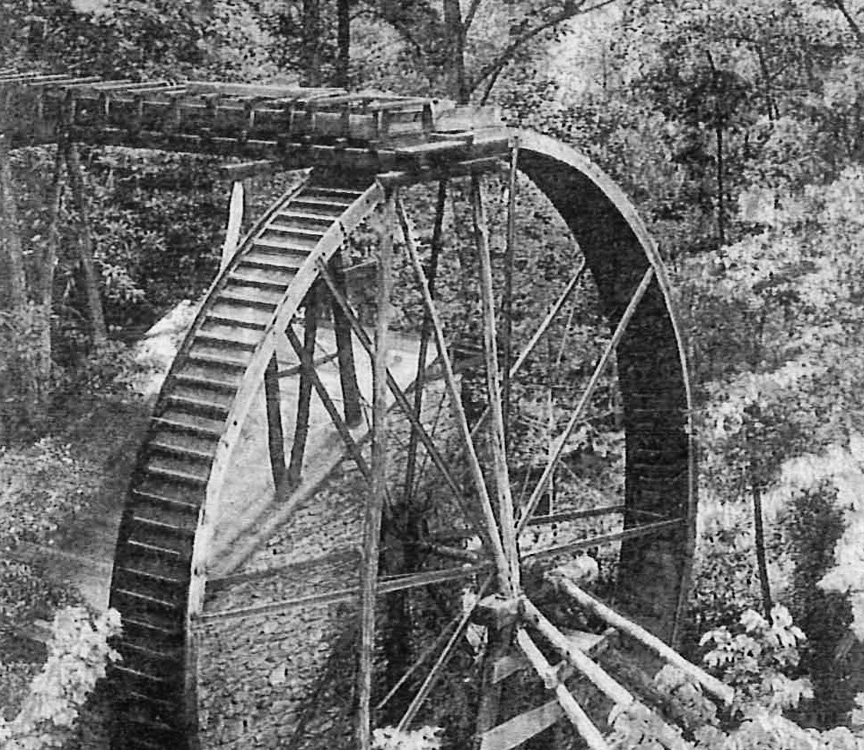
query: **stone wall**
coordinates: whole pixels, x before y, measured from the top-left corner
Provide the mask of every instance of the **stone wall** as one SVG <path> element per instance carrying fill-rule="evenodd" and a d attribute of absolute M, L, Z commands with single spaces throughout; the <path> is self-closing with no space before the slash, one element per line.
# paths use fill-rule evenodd
<path fill-rule="evenodd" d="M 307 717 L 307 735 L 337 734 L 350 731 L 349 701 L 354 659 L 352 644 L 342 636 L 356 621 L 354 603 L 343 601 L 302 603 L 273 613 L 205 619 L 196 625 L 199 647 L 199 715 L 201 748 L 264 748 L 285 747 L 305 710 L 316 707 Z M 355 469 L 333 479 L 328 486 L 299 507 L 292 520 L 239 572 L 251 578 L 217 590 L 207 602 L 206 613 L 211 614 L 317 595 L 324 591 L 357 586 L 365 495 L 364 484 Z M 330 672 L 318 696 L 312 695 L 329 665 Z M 308 739 L 298 747 L 315 747 L 314 739 Z"/>

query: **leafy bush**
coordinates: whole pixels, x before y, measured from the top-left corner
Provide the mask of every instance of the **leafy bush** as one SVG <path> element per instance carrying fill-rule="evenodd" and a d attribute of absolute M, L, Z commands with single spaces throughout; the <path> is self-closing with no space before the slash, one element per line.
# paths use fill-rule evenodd
<path fill-rule="evenodd" d="M 0 745 L 6 750 L 40 750 L 44 748 L 61 746 L 72 728 L 80 710 L 98 680 L 105 676 L 107 662 L 119 660 L 119 654 L 108 645 L 108 640 L 120 633 L 120 616 L 116 610 L 110 610 L 95 618 L 90 617 L 83 608 L 69 608 L 59 611 L 54 619 L 48 659 L 41 671 L 30 683 L 29 690 L 16 716 L 11 721 L 0 717 Z"/>
<path fill-rule="evenodd" d="M 659 687 L 688 707 L 696 725 L 685 739 L 680 731 L 664 723 L 656 714 L 637 704 L 626 710 L 615 709 L 609 719 L 613 726 L 612 745 L 620 749 L 659 750 L 665 747 L 675 747 L 682 750 L 857 750 L 864 748 L 864 735 L 859 733 L 864 696 L 858 696 L 859 709 L 851 717 L 852 728 L 841 726 L 824 731 L 802 728 L 783 714 L 811 694 L 807 678 L 793 676 L 799 664 L 799 647 L 805 640 L 803 632 L 794 625 L 786 607 L 778 606 L 773 609 L 771 622 L 753 610 L 745 611 L 736 628 L 721 627 L 707 633 L 701 639 L 702 645 L 711 647 L 704 657 L 706 664 L 737 690 L 730 718 L 721 717 L 714 706 L 703 695 L 700 687 L 678 670 L 667 667 L 654 678 Z"/>
<path fill-rule="evenodd" d="M 738 632 L 734 634 L 725 626 L 708 632 L 700 639 L 700 646 L 710 645 L 711 649 L 703 657 L 706 664 L 721 676 L 723 681 L 737 689 L 733 711 L 748 718 L 764 709 L 776 713 L 797 706 L 801 698 L 812 697 L 812 689 L 807 678 L 792 679 L 789 675 L 799 664 L 799 647 L 807 639 L 802 630 L 794 624 L 788 611 L 782 604 L 772 608 L 770 622 L 752 608 L 741 615 Z"/>

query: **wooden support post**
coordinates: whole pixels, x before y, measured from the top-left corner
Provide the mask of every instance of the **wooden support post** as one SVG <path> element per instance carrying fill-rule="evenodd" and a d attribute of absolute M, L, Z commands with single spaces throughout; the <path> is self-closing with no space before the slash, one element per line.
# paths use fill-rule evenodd
<path fill-rule="evenodd" d="M 474 747 L 480 750 L 485 735 L 496 726 L 498 720 L 502 685 L 500 681 L 495 681 L 495 668 L 498 661 L 508 654 L 515 627 L 510 623 L 500 627 L 488 627 L 486 652 L 483 657 L 483 667 L 481 679 L 480 698 L 477 715 Z"/>
<path fill-rule="evenodd" d="M 609 746 L 598 729 L 572 695 L 560 681 L 555 670 L 547 661 L 540 650 L 527 633 L 523 629 L 519 629 L 516 636 L 518 644 L 529 660 L 546 687 L 554 692 L 558 701 L 568 718 L 591 750 L 609 750 Z"/>
<path fill-rule="evenodd" d="M 627 634 L 702 685 L 705 689 L 728 705 L 734 701 L 734 689 L 718 680 L 694 664 L 685 659 L 661 640 L 640 626 L 619 614 L 593 597 L 563 576 L 557 576 L 556 581 L 561 589 L 582 607 L 592 612 L 613 627 Z"/>
<path fill-rule="evenodd" d="M 67 138 L 64 145 L 66 162 L 72 195 L 79 217 L 81 233 L 78 244 L 79 257 L 85 284 L 85 293 L 94 342 L 98 345 L 107 341 L 107 332 L 99 290 L 99 280 L 94 261 L 94 249 L 88 205 L 86 198 L 84 181 L 77 146 Z"/>
<path fill-rule="evenodd" d="M 264 382 L 266 408 L 268 431 L 268 445 L 270 462 L 277 496 L 283 488 L 286 470 L 284 451 L 284 440 L 281 413 L 281 401 L 277 359 L 274 353 L 265 371 Z"/>
<path fill-rule="evenodd" d="M 315 362 L 308 354 L 290 326 L 286 331 L 286 338 L 288 342 L 300 358 L 302 363 L 302 370 L 306 372 L 311 383 L 353 460 L 361 473 L 367 481 L 371 482 L 371 472 L 362 454 L 359 444 L 355 441 L 332 399 L 317 374 L 315 367 Z"/>
<path fill-rule="evenodd" d="M 351 427 L 359 425 L 362 420 L 360 394 L 355 367 L 351 325 L 344 311 L 334 298 L 331 305 L 332 309 L 334 329 L 338 355 L 340 380 L 343 399 L 343 411 L 346 423 Z M 346 297 L 346 282 L 341 255 L 338 251 L 330 260 L 330 265 L 333 281 Z"/>
<path fill-rule="evenodd" d="M 378 570 L 382 514 L 387 488 L 387 360 L 389 353 L 389 322 L 391 314 L 392 262 L 395 223 L 395 194 L 391 192 L 386 201 L 385 227 L 380 246 L 380 258 L 378 266 L 377 315 L 375 334 L 375 354 L 373 366 L 373 432 L 372 455 L 372 488 L 366 507 L 360 598 L 361 628 L 358 680 L 358 695 L 357 737 L 359 750 L 371 750 L 371 698 L 375 641 L 375 602 Z"/>
<path fill-rule="evenodd" d="M 294 437 L 292 444 L 290 460 L 286 478 L 289 486 L 294 487 L 300 483 L 305 450 L 308 437 L 312 387 L 313 386 L 309 372 L 305 368 L 301 371 L 298 392 L 298 401 Z M 314 283 L 307 294 L 304 319 L 304 341 L 302 358 L 313 362 L 317 332 L 319 293 L 319 286 Z"/>

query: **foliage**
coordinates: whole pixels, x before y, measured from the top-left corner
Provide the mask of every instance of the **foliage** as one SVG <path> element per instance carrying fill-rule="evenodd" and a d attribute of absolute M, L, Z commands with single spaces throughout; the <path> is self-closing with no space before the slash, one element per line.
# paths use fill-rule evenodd
<path fill-rule="evenodd" d="M 441 728 L 424 726 L 418 729 L 400 731 L 391 727 L 375 729 L 373 735 L 373 750 L 436 750 L 441 747 L 440 736 Z"/>
<path fill-rule="evenodd" d="M 0 450 L 0 510 L 3 520 L 0 530 L 0 549 L 7 551 L 22 541 L 45 543 L 51 533 L 58 529 L 79 509 L 83 497 L 99 483 L 97 468 L 75 457 L 69 445 L 62 444 L 55 438 L 43 438 L 28 448 Z"/>
<path fill-rule="evenodd" d="M 741 616 L 736 632 L 726 627 L 711 630 L 702 637 L 702 644 L 711 647 L 704 656 L 705 663 L 736 689 L 732 712 L 735 723 L 723 718 L 698 685 L 678 670 L 666 666 L 655 678 L 657 685 L 686 707 L 693 725 L 687 737 L 662 722 L 658 715 L 637 704 L 623 711 L 616 708 L 610 718 L 614 728 L 613 741 L 615 747 L 651 750 L 673 746 L 695 750 L 741 750 L 752 748 L 767 750 L 829 750 L 839 748 L 864 749 L 864 736 L 843 725 L 824 731 L 802 727 L 784 716 L 784 712 L 811 695 L 808 679 L 793 676 L 799 661 L 798 650 L 805 638 L 803 632 L 793 623 L 788 611 L 779 605 L 773 609 L 771 623 L 755 611 L 750 609 Z M 852 719 L 853 727 L 858 724 L 857 713 Z M 859 706 L 864 697 L 859 695 Z"/>
<path fill-rule="evenodd" d="M 740 632 L 733 635 L 726 626 L 704 633 L 699 645 L 711 647 L 703 658 L 708 667 L 716 671 L 726 683 L 735 688 L 737 694 L 732 711 L 749 718 L 762 709 L 775 713 L 797 706 L 801 698 L 812 697 L 812 690 L 807 679 L 792 679 L 788 675 L 799 663 L 799 647 L 807 637 L 793 622 L 788 610 L 783 605 L 777 605 L 772 609 L 770 622 L 754 610 L 747 610 L 740 618 Z"/>
<path fill-rule="evenodd" d="M 759 589 L 754 556 L 754 536 L 748 507 L 741 504 L 731 504 L 721 507 L 705 508 L 700 515 L 700 532 L 695 551 L 693 574 L 693 587 L 690 599 L 688 639 L 696 640 L 701 633 L 718 627 L 734 625 L 743 610 L 759 607 Z"/>
<path fill-rule="evenodd" d="M 119 660 L 119 654 L 108 645 L 108 639 L 120 633 L 120 616 L 116 610 L 111 610 L 93 619 L 81 608 L 68 608 L 58 612 L 54 619 L 48 659 L 42 670 L 30 683 L 29 690 L 16 716 L 8 721 L 0 717 L 0 744 L 6 750 L 38 750 L 62 745 L 80 710 L 98 680 L 105 676 L 107 662 Z"/>
<path fill-rule="evenodd" d="M 829 567 L 817 584 L 824 590 L 840 593 L 848 597 L 852 612 L 851 630 L 860 639 L 864 639 L 864 590 L 862 586 L 862 574 L 864 563 L 861 554 L 864 529 L 864 439 L 860 434 L 853 433 L 845 446 L 836 444 L 829 446 L 823 453 L 807 454 L 788 460 L 783 466 L 782 474 L 775 491 L 778 495 L 787 496 L 797 492 L 806 492 L 827 484 L 834 489 L 833 507 L 843 515 L 843 532 L 836 541 Z"/>

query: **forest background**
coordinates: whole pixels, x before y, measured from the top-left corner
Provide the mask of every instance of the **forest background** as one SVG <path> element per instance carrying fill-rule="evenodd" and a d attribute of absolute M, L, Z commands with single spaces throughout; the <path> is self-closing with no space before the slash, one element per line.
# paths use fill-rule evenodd
<path fill-rule="evenodd" d="M 0 0 L 0 67 L 134 78 L 196 78 L 363 87 L 500 105 L 509 122 L 550 134 L 585 152 L 619 183 L 645 218 L 669 267 L 685 324 L 696 400 L 702 508 L 692 604 L 693 654 L 700 632 L 758 632 L 739 620 L 748 608 L 761 612 L 770 630 L 774 605 L 784 604 L 808 638 L 781 667 L 791 681 L 809 678 L 815 698 L 803 690 L 770 706 L 819 731 L 861 723 L 864 659 L 864 232 L 864 4 L 855 0 L 203 0 Z M 12 174 L 0 175 L 0 217 L 11 232 L 0 247 L 0 549 L 11 551 L 24 540 L 47 542 L 86 497 L 94 468 L 79 447 L 64 443 L 62 412 L 70 400 L 129 399 L 122 378 L 133 368 L 129 345 L 178 300 L 197 297 L 217 268 L 227 200 L 215 161 L 110 150 L 83 152 L 91 230 L 80 223 L 75 187 L 60 196 L 54 149 L 28 149 L 12 154 Z M 105 658 L 104 636 L 114 625 L 77 613 L 57 620 L 60 638 L 90 638 L 86 660 L 65 667 L 81 677 L 61 708 L 26 686 L 39 666 L 21 654 L 0 654 L 0 700 L 9 723 L 35 700 L 55 726 L 87 691 Z M 10 554 L 0 559 L 0 637 L 17 633 L 36 616 L 75 599 Z M 789 728 L 775 747 L 795 747 Z M 738 679 L 755 679 L 738 660 Z"/>

